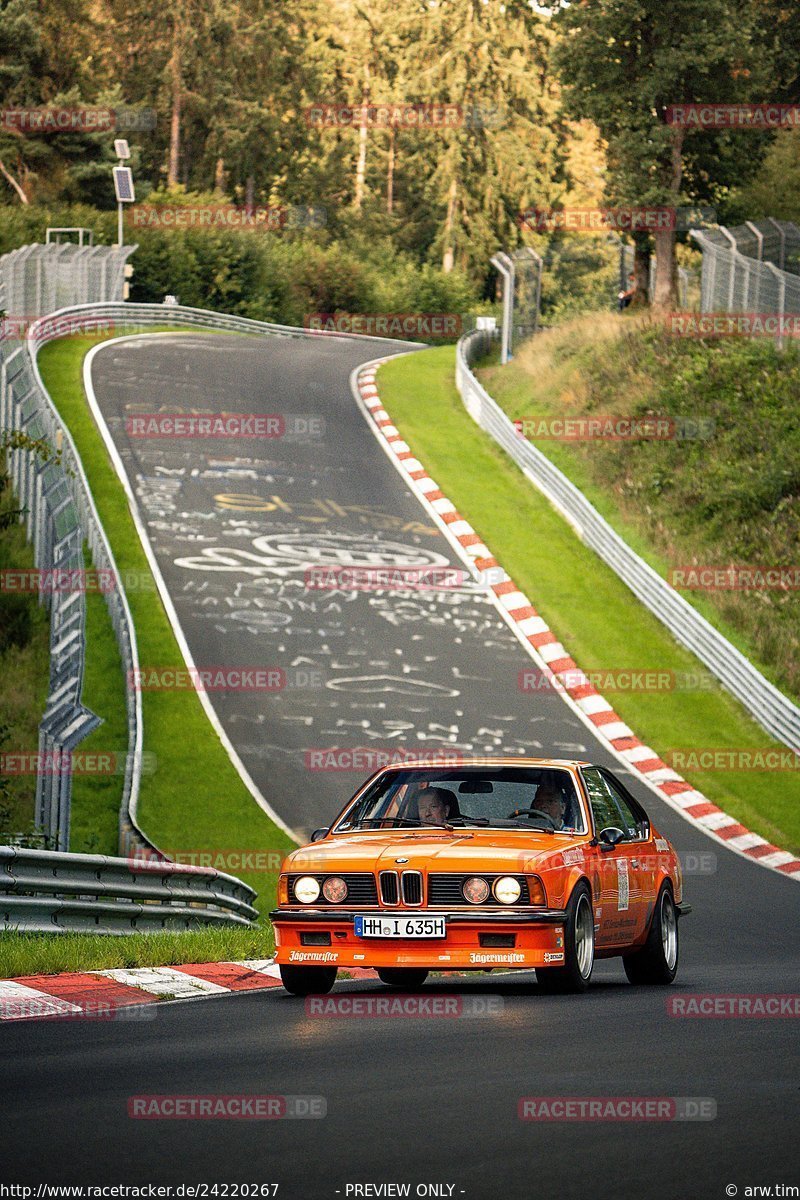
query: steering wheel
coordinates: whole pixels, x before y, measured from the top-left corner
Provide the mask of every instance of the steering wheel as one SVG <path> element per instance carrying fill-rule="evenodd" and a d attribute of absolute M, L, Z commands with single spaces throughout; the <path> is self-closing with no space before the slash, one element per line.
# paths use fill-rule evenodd
<path fill-rule="evenodd" d="M 544 819 L 551 825 L 554 831 L 556 827 L 555 822 L 549 814 L 532 806 L 531 808 L 517 809 L 510 813 L 506 819 L 511 819 L 521 815 L 535 815 Z"/>

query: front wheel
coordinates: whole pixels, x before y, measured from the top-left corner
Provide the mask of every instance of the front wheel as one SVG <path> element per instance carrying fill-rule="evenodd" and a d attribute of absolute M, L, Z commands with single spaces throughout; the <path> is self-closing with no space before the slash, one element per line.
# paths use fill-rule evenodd
<path fill-rule="evenodd" d="M 380 980 L 385 984 L 400 989 L 411 990 L 421 987 L 425 982 L 429 973 L 426 969 L 379 968 L 377 972 Z"/>
<path fill-rule="evenodd" d="M 335 984 L 337 973 L 337 967 L 302 967 L 281 965 L 279 969 L 283 985 L 290 994 L 303 997 L 311 995 L 320 995 L 329 993 Z"/>
<path fill-rule="evenodd" d="M 589 889 L 585 883 L 579 883 L 574 890 L 568 905 L 564 932 L 565 952 L 565 962 L 563 967 L 549 968 L 536 968 L 536 977 L 540 990 L 547 993 L 582 992 L 587 989 L 594 965 L 594 919 Z"/>
<path fill-rule="evenodd" d="M 641 949 L 622 958 L 628 980 L 635 985 L 667 985 L 672 983 L 677 973 L 679 950 L 678 919 L 671 888 L 664 883 L 658 896 L 647 940 Z"/>

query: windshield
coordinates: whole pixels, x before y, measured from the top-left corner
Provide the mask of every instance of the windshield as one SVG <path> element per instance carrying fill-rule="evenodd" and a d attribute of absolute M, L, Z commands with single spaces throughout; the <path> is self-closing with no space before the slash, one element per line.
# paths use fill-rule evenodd
<path fill-rule="evenodd" d="M 448 769 L 420 768 L 387 772 L 378 778 L 336 824 L 335 831 L 425 827 L 455 828 L 478 827 L 548 831 L 552 833 L 584 833 L 586 829 L 584 816 L 572 776 L 567 770 L 554 768 L 493 767 Z"/>

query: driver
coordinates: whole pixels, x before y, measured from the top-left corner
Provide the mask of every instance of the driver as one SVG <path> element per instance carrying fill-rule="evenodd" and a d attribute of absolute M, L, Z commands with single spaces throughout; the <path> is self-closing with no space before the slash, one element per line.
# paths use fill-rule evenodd
<path fill-rule="evenodd" d="M 556 830 L 562 829 L 566 806 L 566 802 L 561 790 L 554 781 L 546 779 L 539 785 L 535 797 L 533 806 L 550 817 Z"/>
<path fill-rule="evenodd" d="M 419 819 L 424 822 L 432 824 L 443 825 L 447 819 L 450 806 L 449 801 L 449 793 L 443 789 L 428 786 L 419 792 L 417 800 L 417 810 Z"/>

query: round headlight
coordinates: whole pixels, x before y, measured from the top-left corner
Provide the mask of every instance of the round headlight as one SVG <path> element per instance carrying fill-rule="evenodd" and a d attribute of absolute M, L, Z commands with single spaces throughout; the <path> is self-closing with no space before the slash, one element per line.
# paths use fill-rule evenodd
<path fill-rule="evenodd" d="M 493 893 L 498 902 L 505 905 L 511 905 L 515 903 L 519 900 L 521 893 L 521 885 L 514 877 L 507 876 L 498 878 L 493 885 Z"/>
<path fill-rule="evenodd" d="M 468 902 L 475 905 L 483 903 L 489 895 L 489 886 L 485 879 L 478 877 L 469 877 L 464 882 L 462 889 L 463 895 Z"/>
<path fill-rule="evenodd" d="M 300 903 L 309 904 L 314 902 L 318 897 L 320 893 L 320 887 L 318 881 L 314 878 L 307 875 L 296 880 L 294 886 L 294 893 L 295 897 Z"/>
<path fill-rule="evenodd" d="M 340 903 L 346 898 L 348 890 L 346 883 L 341 877 L 328 877 L 323 884 L 322 891 L 325 899 L 332 903 Z"/>

